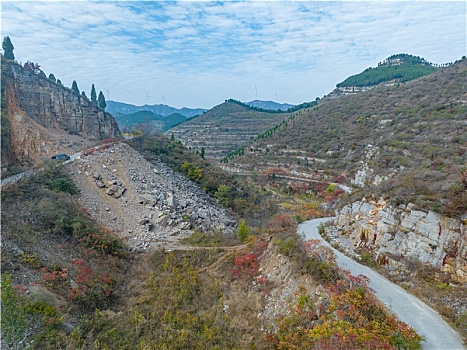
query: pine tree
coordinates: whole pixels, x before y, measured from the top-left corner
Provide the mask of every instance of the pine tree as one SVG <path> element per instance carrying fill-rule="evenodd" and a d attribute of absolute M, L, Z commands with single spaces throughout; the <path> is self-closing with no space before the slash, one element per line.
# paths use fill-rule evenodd
<path fill-rule="evenodd" d="M 72 91 L 79 95 L 80 93 L 78 86 L 76 81 L 74 80 L 72 83 Z"/>
<path fill-rule="evenodd" d="M 92 84 L 91 95 L 90 93 L 91 101 L 92 103 L 97 104 L 97 96 L 94 84 Z"/>
<path fill-rule="evenodd" d="M 242 219 L 239 225 L 238 231 L 237 232 L 237 236 L 239 240 L 243 243 L 249 234 L 249 229 L 244 219 Z"/>
<path fill-rule="evenodd" d="M 107 105 L 106 106 L 105 98 L 102 92 L 103 91 L 100 91 L 98 97 L 98 107 L 105 109 Z"/>
<path fill-rule="evenodd" d="M 204 160 L 205 154 L 205 149 L 203 146 L 201 149 L 201 156 Z"/>
<path fill-rule="evenodd" d="M 9 37 L 10 36 L 5 36 L 3 40 L 2 47 L 4 52 L 4 56 L 5 58 L 10 60 L 14 60 L 15 58 L 13 51 L 14 51 L 14 47 Z"/>
<path fill-rule="evenodd" d="M 55 83 L 56 82 L 56 78 L 55 78 L 54 74 L 50 73 L 48 79 Z"/>

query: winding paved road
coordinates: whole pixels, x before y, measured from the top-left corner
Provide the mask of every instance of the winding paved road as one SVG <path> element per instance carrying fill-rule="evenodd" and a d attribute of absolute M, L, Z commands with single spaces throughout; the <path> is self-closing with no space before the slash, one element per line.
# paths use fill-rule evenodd
<path fill-rule="evenodd" d="M 317 229 L 319 225 L 335 218 L 322 218 L 303 222 L 298 227 L 298 234 L 304 234 L 306 239 L 318 239 L 322 240 L 323 244 L 330 247 L 336 256 L 336 261 L 340 267 L 350 271 L 354 275 L 364 275 L 370 279 L 369 283 L 369 287 L 373 289 L 377 297 L 402 321 L 409 325 L 425 338 L 425 342 L 422 345 L 423 349 L 435 349 L 439 350 L 458 349 L 465 349 L 463 342 L 459 334 L 455 331 L 443 320 L 439 314 L 427 305 L 400 287 L 391 282 L 373 270 L 356 262 L 330 246 L 328 242 L 324 241 L 319 234 Z"/>

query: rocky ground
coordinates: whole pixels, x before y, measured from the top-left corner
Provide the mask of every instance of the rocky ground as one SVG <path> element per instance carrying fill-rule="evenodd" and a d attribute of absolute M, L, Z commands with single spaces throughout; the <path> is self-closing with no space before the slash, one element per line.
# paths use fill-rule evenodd
<path fill-rule="evenodd" d="M 136 151 L 124 143 L 120 143 L 109 148 L 77 160 L 67 166 L 80 190 L 79 201 L 91 216 L 123 237 L 133 250 L 146 250 L 163 247 L 168 250 L 175 249 L 196 249 L 196 247 L 182 246 L 178 239 L 189 236 L 195 228 L 205 231 L 220 230 L 228 234 L 236 231 L 236 223 L 195 184 L 181 175 L 174 172 L 162 163 L 155 165 L 149 163 Z M 273 242 L 269 242 L 269 247 L 261 258 L 260 276 L 267 280 L 270 288 L 267 294 L 256 292 L 256 282 L 252 282 L 250 294 L 261 295 L 262 305 L 258 310 L 258 317 L 274 323 L 278 315 L 286 312 L 289 300 L 302 284 L 313 290 L 317 287 L 304 276 L 295 272 L 288 258 L 279 253 Z M 243 246 L 226 248 L 228 257 L 230 251 L 239 249 Z M 216 266 L 209 266 L 210 271 L 216 270 Z M 220 274 L 226 273 L 221 269 Z"/>
<path fill-rule="evenodd" d="M 83 208 L 88 214 L 123 238 L 133 250 L 143 250 L 153 247 L 164 247 L 171 250 L 179 245 L 178 240 L 191 234 L 195 228 L 204 232 L 219 230 L 226 234 L 236 231 L 236 224 L 219 205 L 210 198 L 195 184 L 181 175 L 173 171 L 161 162 L 156 165 L 149 163 L 136 151 L 125 143 L 118 143 L 85 156 L 66 166 L 81 191 L 79 200 Z"/>

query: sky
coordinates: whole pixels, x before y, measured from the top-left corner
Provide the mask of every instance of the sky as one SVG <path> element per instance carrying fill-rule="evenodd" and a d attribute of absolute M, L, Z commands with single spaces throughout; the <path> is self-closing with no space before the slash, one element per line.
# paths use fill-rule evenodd
<path fill-rule="evenodd" d="M 231 98 L 245 102 L 257 99 L 294 104 L 311 101 L 330 93 L 340 81 L 377 64 L 393 54 L 408 53 L 438 64 L 453 62 L 466 54 L 466 1 L 432 1 L 229 1 L 221 2 L 199 1 L 91 1 L 7 1 L 1 0 L 1 36 L 9 36 L 14 46 L 15 59 L 23 64 L 28 61 L 38 63 L 47 76 L 51 73 L 66 86 L 71 87 L 73 79 L 77 81 L 79 89 L 90 96 L 91 84 L 104 93 L 105 99 L 138 105 L 149 104 L 165 104 L 176 107 L 210 108 Z"/>

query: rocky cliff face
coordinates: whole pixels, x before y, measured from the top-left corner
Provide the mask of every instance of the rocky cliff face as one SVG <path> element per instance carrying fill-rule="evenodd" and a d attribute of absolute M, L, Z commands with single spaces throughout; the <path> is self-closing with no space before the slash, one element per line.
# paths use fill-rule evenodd
<path fill-rule="evenodd" d="M 353 241 L 356 246 L 364 246 L 373 250 L 378 261 L 391 264 L 397 264 L 405 259 L 414 259 L 420 262 L 429 264 L 441 270 L 451 272 L 459 281 L 467 281 L 467 228 L 461 221 L 443 216 L 431 211 L 425 212 L 415 209 L 413 204 L 403 205 L 396 207 L 387 204 L 385 200 L 381 199 L 377 202 L 373 201 L 360 201 L 344 207 L 340 212 L 337 219 L 337 226 L 343 235 L 347 235 Z"/>
<path fill-rule="evenodd" d="M 86 99 L 69 89 L 46 78 L 41 77 L 15 63 L 2 64 L 2 80 L 5 80 L 5 89 L 1 89 L 5 96 L 5 107 L 10 123 L 9 152 L 16 159 L 8 159 L 12 161 L 30 161 L 34 162 L 41 157 L 48 157 L 57 152 L 77 152 L 91 141 L 115 137 L 120 134 L 116 121 L 112 116 Z M 68 144 L 71 149 L 67 150 L 64 146 Z"/>

